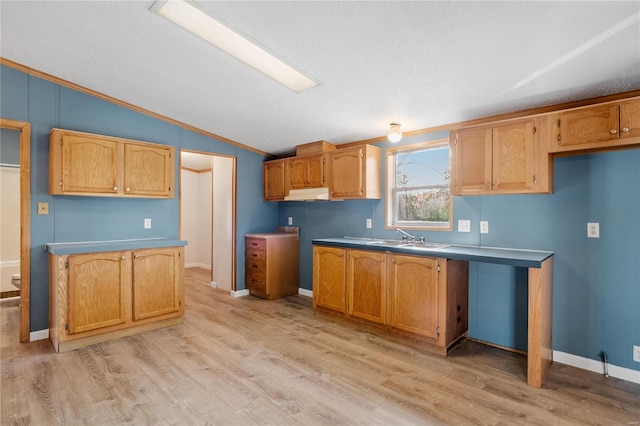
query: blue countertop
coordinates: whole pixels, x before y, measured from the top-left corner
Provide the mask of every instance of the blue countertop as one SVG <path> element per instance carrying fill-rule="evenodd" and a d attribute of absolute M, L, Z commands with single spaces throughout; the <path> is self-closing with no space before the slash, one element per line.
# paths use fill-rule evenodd
<path fill-rule="evenodd" d="M 553 256 L 553 252 L 546 251 L 478 246 L 456 245 L 448 245 L 444 243 L 445 247 L 435 248 L 421 247 L 417 245 L 410 247 L 386 244 L 381 240 L 362 238 L 329 238 L 312 240 L 312 244 L 374 251 L 387 251 L 393 253 L 471 261 L 502 264 L 530 268 L 539 268 L 546 259 Z"/>
<path fill-rule="evenodd" d="M 83 242 L 51 243 L 45 244 L 45 250 L 50 253 L 56 255 L 63 255 L 87 253 L 141 249 L 186 246 L 188 242 L 185 240 L 162 238 L 150 238 L 146 239 L 117 240 L 107 241 Z"/>

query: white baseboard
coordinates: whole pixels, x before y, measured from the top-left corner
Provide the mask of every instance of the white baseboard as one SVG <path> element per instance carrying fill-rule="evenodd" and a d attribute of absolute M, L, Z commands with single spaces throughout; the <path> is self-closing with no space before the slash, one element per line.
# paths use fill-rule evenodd
<path fill-rule="evenodd" d="M 198 263 L 188 263 L 190 264 L 185 264 L 185 268 L 192 268 L 196 267 L 205 269 L 210 270 L 211 270 L 211 265 L 209 265 Z"/>
<path fill-rule="evenodd" d="M 602 362 L 562 352 L 558 351 L 553 351 L 553 361 L 563 364 L 569 365 L 578 368 L 602 374 L 604 373 Z M 640 371 L 617 366 L 616 365 L 608 364 L 608 376 L 640 384 Z"/>
<path fill-rule="evenodd" d="M 313 292 L 310 290 L 305 289 L 301 288 L 299 288 L 298 293 L 300 295 L 309 297 L 313 297 Z"/>
<path fill-rule="evenodd" d="M 232 297 L 236 298 L 237 297 L 249 296 L 249 291 L 248 289 L 244 289 L 244 290 L 231 291 L 230 293 Z"/>
<path fill-rule="evenodd" d="M 36 341 L 39 340 L 44 340 L 49 338 L 49 329 L 43 329 L 45 330 L 40 330 L 32 332 L 30 332 L 30 342 Z"/>

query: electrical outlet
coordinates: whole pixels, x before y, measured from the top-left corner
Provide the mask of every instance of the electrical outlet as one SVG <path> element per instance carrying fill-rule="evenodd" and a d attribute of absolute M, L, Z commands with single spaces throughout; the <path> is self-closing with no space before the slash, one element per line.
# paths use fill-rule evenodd
<path fill-rule="evenodd" d="M 293 225 L 293 219 L 292 217 L 288 217 L 288 225 Z"/>
<path fill-rule="evenodd" d="M 458 232 L 470 232 L 470 220 L 458 220 Z"/>
<path fill-rule="evenodd" d="M 640 362 L 640 346 L 633 345 L 633 361 L 638 362 Z"/>
<path fill-rule="evenodd" d="M 151 219 L 149 218 L 145 218 L 144 221 L 144 229 L 150 229 L 151 227 Z"/>
<path fill-rule="evenodd" d="M 599 223 L 587 223 L 587 234 L 588 238 L 599 238 Z"/>
<path fill-rule="evenodd" d="M 367 218 L 366 221 L 366 227 L 367 229 L 371 229 L 372 227 L 372 220 L 371 218 Z"/>
<path fill-rule="evenodd" d="M 37 214 L 40 215 L 48 215 L 49 211 L 49 204 L 45 202 L 38 202 L 37 205 Z"/>
<path fill-rule="evenodd" d="M 488 234 L 489 232 L 489 226 L 488 221 L 480 221 L 480 233 L 484 234 Z"/>

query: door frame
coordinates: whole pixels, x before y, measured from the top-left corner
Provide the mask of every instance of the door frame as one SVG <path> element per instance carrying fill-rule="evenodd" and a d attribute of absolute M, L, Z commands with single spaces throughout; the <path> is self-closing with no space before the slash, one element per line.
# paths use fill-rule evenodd
<path fill-rule="evenodd" d="M 211 152 L 202 151 L 187 149 L 180 149 L 178 154 L 179 158 L 179 186 L 180 190 L 179 201 L 179 213 L 178 217 L 179 223 L 179 233 L 182 238 L 182 201 L 181 203 L 182 195 L 182 158 L 181 153 L 186 152 L 209 156 L 210 157 L 221 157 L 233 159 L 232 184 L 232 237 L 231 258 L 232 262 L 231 269 L 231 292 L 235 292 L 237 287 L 236 282 L 236 250 L 237 242 L 236 229 L 237 207 L 237 157 L 232 155 L 228 155 Z M 214 269 L 212 264 L 210 280 L 213 280 Z M 212 216 L 214 211 L 214 205 L 215 201 L 212 197 Z M 211 229 L 212 237 L 211 241 L 213 245 L 213 225 Z M 213 171 L 212 178 L 213 180 Z"/>
<path fill-rule="evenodd" d="M 30 342 L 30 134 L 31 126 L 29 122 L 24 122 L 10 119 L 0 118 L 0 127 L 17 130 L 20 132 L 20 342 Z"/>

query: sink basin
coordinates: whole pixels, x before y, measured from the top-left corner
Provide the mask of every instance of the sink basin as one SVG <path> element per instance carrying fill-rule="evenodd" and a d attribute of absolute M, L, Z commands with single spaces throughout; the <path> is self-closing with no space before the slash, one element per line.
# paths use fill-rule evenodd
<path fill-rule="evenodd" d="M 433 250 L 445 248 L 450 247 L 450 245 L 438 243 L 428 243 L 410 242 L 399 240 L 374 240 L 372 241 L 368 241 L 366 244 L 386 246 L 390 246 L 410 248 L 428 250 Z"/>

